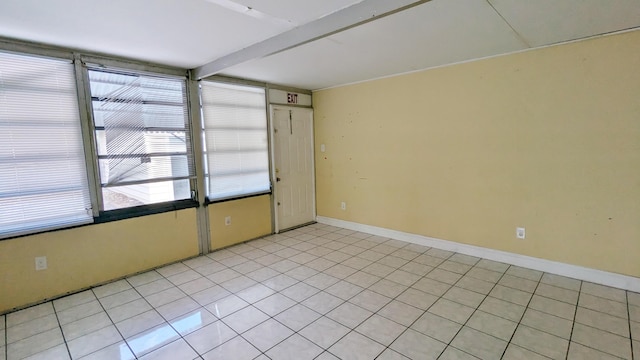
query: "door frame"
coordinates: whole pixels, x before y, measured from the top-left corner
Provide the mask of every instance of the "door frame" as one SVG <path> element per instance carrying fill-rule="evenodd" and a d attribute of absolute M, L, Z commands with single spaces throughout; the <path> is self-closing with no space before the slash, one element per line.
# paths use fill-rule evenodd
<path fill-rule="evenodd" d="M 316 204 L 316 185 L 315 178 L 316 174 L 315 169 L 315 140 L 314 117 L 314 112 L 313 108 L 305 106 L 296 106 L 273 104 L 269 104 L 269 111 L 270 118 L 269 127 L 269 134 L 272 140 L 270 143 L 270 147 L 271 175 L 273 199 L 272 204 L 272 210 L 274 222 L 274 233 L 280 233 L 281 229 L 279 223 L 277 199 L 278 199 L 278 191 L 276 171 L 275 148 L 276 139 L 274 130 L 275 116 L 275 110 L 285 110 L 306 109 L 311 111 L 311 124 L 310 128 L 311 144 L 311 184 L 313 193 L 312 200 L 312 222 L 315 222 L 317 217 Z"/>

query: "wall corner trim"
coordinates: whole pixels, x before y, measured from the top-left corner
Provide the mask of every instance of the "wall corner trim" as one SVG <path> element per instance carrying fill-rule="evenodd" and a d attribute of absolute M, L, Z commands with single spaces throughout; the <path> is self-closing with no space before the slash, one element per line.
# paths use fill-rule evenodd
<path fill-rule="evenodd" d="M 636 292 L 640 292 L 640 278 L 569 264 L 502 251 L 418 235 L 385 228 L 321 216 L 317 216 L 317 222 L 319 223 L 390 238 L 416 244 L 450 251 L 532 269 L 549 273 Z"/>

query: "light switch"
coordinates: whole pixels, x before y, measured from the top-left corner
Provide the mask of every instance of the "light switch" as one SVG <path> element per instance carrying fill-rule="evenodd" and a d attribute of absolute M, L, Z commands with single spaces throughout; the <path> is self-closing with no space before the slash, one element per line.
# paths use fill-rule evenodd
<path fill-rule="evenodd" d="M 325 152 L 325 144 L 321 144 L 320 146 L 320 150 L 321 152 Z"/>

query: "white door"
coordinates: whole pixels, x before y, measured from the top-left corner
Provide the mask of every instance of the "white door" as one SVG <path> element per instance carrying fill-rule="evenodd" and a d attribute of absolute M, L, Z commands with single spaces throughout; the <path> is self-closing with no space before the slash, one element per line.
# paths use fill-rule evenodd
<path fill-rule="evenodd" d="M 315 205 L 313 123 L 313 109 L 281 106 L 271 106 L 273 150 L 273 178 L 275 182 L 274 193 L 275 199 L 274 204 L 276 217 L 275 222 L 277 232 L 315 221 Z"/>

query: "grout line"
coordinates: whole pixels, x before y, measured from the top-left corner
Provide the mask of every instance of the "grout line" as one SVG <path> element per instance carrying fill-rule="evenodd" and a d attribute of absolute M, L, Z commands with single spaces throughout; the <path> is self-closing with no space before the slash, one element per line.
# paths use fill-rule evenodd
<path fill-rule="evenodd" d="M 502 358 L 504 357 L 509 346 L 512 342 L 515 335 L 518 329 L 521 325 L 526 326 L 527 325 L 522 324 L 522 321 L 532 301 L 544 275 L 544 273 L 542 273 L 530 298 L 525 307 L 524 305 L 524 310 L 509 340 L 501 357 Z M 545 356 L 533 350 L 524 348 L 538 355 Z M 541 332 L 545 331 L 533 328 L 536 330 Z M 509 268 L 510 269 L 513 265 L 510 265 Z M 567 348 L 567 354 L 568 352 L 568 346 Z M 515 344 L 513 345 L 520 346 Z M 506 270 L 505 273 L 506 275 Z"/>
<path fill-rule="evenodd" d="M 629 330 L 630 349 L 631 353 L 631 360 L 634 360 L 634 354 L 633 341 L 634 343 L 631 325 L 631 314 L 630 307 L 632 306 L 629 302 L 629 291 L 625 291 L 625 296 L 627 304 L 627 311 Z"/>
<path fill-rule="evenodd" d="M 131 348 L 123 335 L 116 325 L 116 324 L 111 317 L 101 302 L 100 299 L 95 293 L 92 288 L 91 290 L 93 294 L 96 298 L 96 300 L 102 309 L 105 314 L 111 322 L 111 324 L 121 337 L 123 342 L 125 343 L 127 347 L 130 351 L 133 356 L 137 359 L 137 357 L 135 353 Z M 83 356 L 87 356 L 103 349 L 109 346 L 113 345 L 114 344 L 110 344 L 89 354 Z M 101 329 L 93 331 L 87 334 L 81 335 L 84 336 L 93 333 L 97 331 L 102 330 Z M 130 285 L 126 279 L 124 280 Z M 81 336 L 77 337 L 80 338 Z M 114 295 L 116 294 L 111 294 Z"/>
<path fill-rule="evenodd" d="M 51 301 L 54 312 L 58 326 L 62 335 L 64 344 L 70 359 L 72 359 L 73 358 L 70 352 L 70 351 L 66 337 L 63 330 L 58 316 L 58 312 L 53 301 Z"/>

